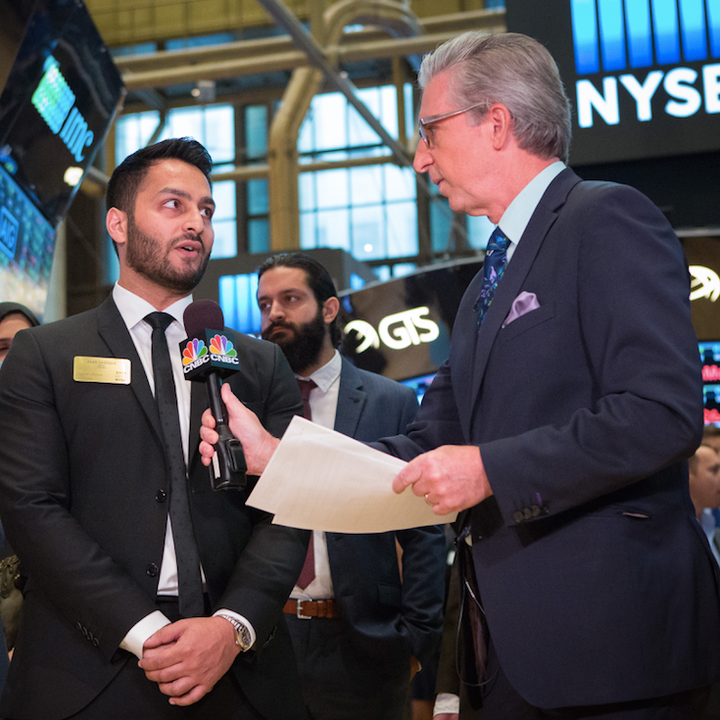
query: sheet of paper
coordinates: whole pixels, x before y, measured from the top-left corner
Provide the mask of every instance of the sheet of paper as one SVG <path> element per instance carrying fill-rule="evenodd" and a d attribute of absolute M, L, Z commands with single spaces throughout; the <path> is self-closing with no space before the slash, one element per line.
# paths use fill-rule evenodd
<path fill-rule="evenodd" d="M 346 436 L 296 416 L 289 425 L 275 453 L 248 499 L 247 504 L 274 514 L 274 523 L 298 528 L 347 533 L 375 533 L 452 522 L 457 515 L 436 516 L 423 498 L 415 496 L 410 488 L 398 496 L 392 489 L 392 480 L 406 463 L 399 459 L 376 450 Z"/>

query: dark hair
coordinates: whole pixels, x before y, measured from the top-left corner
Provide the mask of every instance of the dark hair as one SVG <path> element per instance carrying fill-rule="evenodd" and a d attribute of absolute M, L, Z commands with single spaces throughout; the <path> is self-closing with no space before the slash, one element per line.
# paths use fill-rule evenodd
<path fill-rule="evenodd" d="M 108 184 L 106 195 L 107 208 L 117 208 L 132 216 L 138 190 L 151 166 L 160 161 L 168 159 L 178 159 L 196 167 L 202 172 L 211 186 L 212 159 L 205 147 L 191 137 L 168 139 L 143 148 L 128 156 L 113 172 Z"/>
<path fill-rule="evenodd" d="M 259 280 L 266 271 L 279 267 L 285 267 L 301 269 L 305 272 L 307 284 L 312 290 L 320 307 L 331 297 L 337 297 L 336 287 L 330 275 L 325 267 L 312 257 L 303 253 L 293 253 L 273 256 L 265 260 L 257 270 Z M 340 343 L 342 336 L 338 314 L 329 327 L 331 340 L 333 347 L 337 347 Z"/>
<path fill-rule="evenodd" d="M 20 303 L 12 302 L 0 302 L 0 322 L 10 315 L 15 314 L 19 314 L 25 317 L 30 322 L 33 327 L 40 325 L 40 322 L 34 313 L 28 308 Z"/>

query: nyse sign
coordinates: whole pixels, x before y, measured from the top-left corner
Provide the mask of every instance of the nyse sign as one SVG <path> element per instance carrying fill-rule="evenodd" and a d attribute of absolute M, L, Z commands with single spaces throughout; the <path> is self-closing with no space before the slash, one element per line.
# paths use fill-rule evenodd
<path fill-rule="evenodd" d="M 720 113 L 720 63 L 709 63 L 702 65 L 699 72 L 680 63 L 697 63 L 720 57 L 720 7 L 716 0 L 614 0 L 571 0 L 571 10 L 575 66 L 578 76 L 626 71 L 618 77 L 612 74 L 598 80 L 581 79 L 576 82 L 576 104 L 580 129 L 592 127 L 594 121 L 593 110 L 608 125 L 617 125 L 620 121 L 619 88 L 624 88 L 634 102 L 637 120 L 646 123 L 653 119 L 652 102 L 661 86 L 666 100 L 662 106 L 665 113 L 678 118 L 690 117 L 703 109 L 708 114 Z M 653 66 L 664 66 L 663 70 L 646 70 Z"/>
<path fill-rule="evenodd" d="M 670 98 L 663 107 L 665 113 L 678 118 L 690 117 L 699 111 L 704 104 L 704 111 L 709 114 L 720 113 L 720 64 L 716 63 L 702 67 L 702 92 L 694 86 L 699 76 L 694 69 L 683 67 L 676 68 L 665 74 L 661 71 L 651 71 L 643 80 L 639 80 L 632 74 L 623 74 L 619 78 L 607 77 L 602 80 L 602 92 L 596 88 L 590 80 L 584 79 L 577 81 L 576 87 L 578 123 L 581 128 L 593 127 L 593 109 L 607 125 L 617 125 L 620 121 L 620 106 L 618 92 L 618 80 L 635 102 L 637 120 L 643 123 L 652 120 L 652 101 L 661 83 L 666 94 Z"/>
<path fill-rule="evenodd" d="M 379 348 L 381 343 L 394 350 L 401 350 L 411 346 L 423 343 L 429 343 L 438 338 L 439 334 L 438 325 L 432 320 L 426 317 L 429 312 L 429 307 L 419 307 L 389 315 L 381 320 L 377 330 L 368 322 L 361 320 L 353 320 L 346 324 L 345 331 L 356 331 L 360 339 L 360 343 L 356 350 L 358 354 L 364 352 L 371 347 Z"/>

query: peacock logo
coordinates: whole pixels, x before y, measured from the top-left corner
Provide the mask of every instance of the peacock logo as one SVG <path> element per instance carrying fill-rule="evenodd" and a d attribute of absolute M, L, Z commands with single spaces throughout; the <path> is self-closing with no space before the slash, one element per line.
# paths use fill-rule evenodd
<path fill-rule="evenodd" d="M 208 350 L 203 340 L 196 338 L 194 338 L 188 342 L 183 352 L 183 365 L 186 366 L 204 357 L 208 354 Z"/>
<path fill-rule="evenodd" d="M 210 341 L 210 351 L 212 355 L 217 355 L 229 358 L 237 358 L 237 353 L 232 342 L 223 335 L 216 334 Z"/>

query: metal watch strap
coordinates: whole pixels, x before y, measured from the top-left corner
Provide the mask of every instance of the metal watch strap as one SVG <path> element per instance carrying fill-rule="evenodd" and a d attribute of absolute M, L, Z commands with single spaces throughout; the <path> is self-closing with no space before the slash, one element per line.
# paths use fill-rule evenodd
<path fill-rule="evenodd" d="M 226 620 L 232 624 L 236 632 L 236 637 L 235 642 L 240 648 L 242 653 L 250 649 L 251 643 L 251 638 L 250 631 L 244 623 L 229 615 L 220 613 L 216 615 Z"/>

